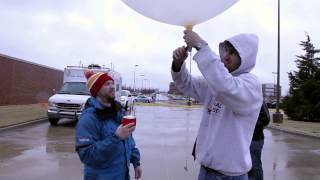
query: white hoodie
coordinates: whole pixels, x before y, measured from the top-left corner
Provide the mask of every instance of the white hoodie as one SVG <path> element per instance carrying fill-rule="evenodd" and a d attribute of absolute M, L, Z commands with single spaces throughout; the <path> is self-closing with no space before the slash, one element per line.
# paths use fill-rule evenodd
<path fill-rule="evenodd" d="M 251 169 L 251 159 L 249 149 L 253 134 L 255 125 L 258 117 L 262 102 L 262 89 L 259 80 L 250 71 L 254 68 L 258 49 L 258 37 L 252 34 L 241 34 L 227 40 L 233 45 L 238 52 L 241 58 L 241 64 L 239 68 L 230 74 L 220 59 L 208 46 L 204 47 L 197 52 L 193 58 L 197 63 L 199 69 L 204 77 L 191 77 L 186 68 L 184 62 L 179 73 L 172 71 L 172 76 L 176 86 L 180 90 L 186 95 L 192 96 L 202 102 L 204 105 L 203 115 L 197 137 L 196 150 L 196 157 L 200 164 L 209 168 L 214 169 L 228 176 L 237 176 L 245 174 Z"/>

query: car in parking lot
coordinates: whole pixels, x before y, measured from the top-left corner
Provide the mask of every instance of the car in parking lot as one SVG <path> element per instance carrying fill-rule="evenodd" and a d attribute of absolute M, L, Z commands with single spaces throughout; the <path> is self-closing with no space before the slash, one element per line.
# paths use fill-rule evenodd
<path fill-rule="evenodd" d="M 121 94 L 120 101 L 121 105 L 126 109 L 124 110 L 128 110 L 132 108 L 133 104 L 133 98 L 131 92 L 127 90 L 121 90 Z"/>
<path fill-rule="evenodd" d="M 134 102 L 151 103 L 153 101 L 152 98 L 144 95 L 140 95 L 136 97 L 135 96 Z"/>

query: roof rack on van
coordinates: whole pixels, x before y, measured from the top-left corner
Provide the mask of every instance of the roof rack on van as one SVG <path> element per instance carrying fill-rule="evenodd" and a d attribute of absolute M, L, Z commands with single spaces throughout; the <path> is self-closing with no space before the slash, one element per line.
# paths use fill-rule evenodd
<path fill-rule="evenodd" d="M 69 66 L 65 67 L 68 69 L 72 68 L 87 69 L 97 69 L 106 70 L 110 71 L 111 69 L 107 67 L 102 67 L 99 65 L 89 65 L 88 67 L 84 66 Z"/>
<path fill-rule="evenodd" d="M 88 69 L 101 69 L 101 66 L 97 64 L 90 64 L 88 67 Z"/>

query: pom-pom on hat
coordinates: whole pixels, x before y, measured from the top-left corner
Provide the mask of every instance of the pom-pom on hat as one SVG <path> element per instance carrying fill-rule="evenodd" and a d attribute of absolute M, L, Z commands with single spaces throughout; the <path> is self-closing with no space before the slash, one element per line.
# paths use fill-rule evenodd
<path fill-rule="evenodd" d="M 86 70 L 84 74 L 87 79 L 87 87 L 89 90 L 92 96 L 96 97 L 96 96 L 98 92 L 106 81 L 110 80 L 114 81 L 113 78 L 106 73 L 101 72 L 95 73 L 91 70 Z"/>

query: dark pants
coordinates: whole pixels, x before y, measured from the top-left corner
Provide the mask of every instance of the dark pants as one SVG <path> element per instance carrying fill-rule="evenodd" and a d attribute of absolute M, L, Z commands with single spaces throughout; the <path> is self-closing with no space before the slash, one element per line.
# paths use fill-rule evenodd
<path fill-rule="evenodd" d="M 248 180 L 248 178 L 247 174 L 242 175 L 238 176 L 229 176 L 225 175 L 213 170 L 207 170 L 205 167 L 201 166 L 198 178 L 198 180 Z"/>
<path fill-rule="evenodd" d="M 252 168 L 248 174 L 249 175 L 249 179 L 256 180 L 263 180 L 263 171 L 261 158 L 262 150 L 264 143 L 264 139 L 263 139 L 256 141 L 252 141 L 250 147 L 250 151 L 252 162 Z"/>

